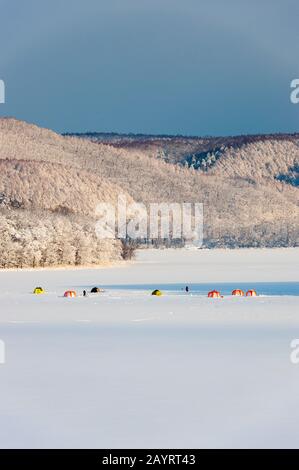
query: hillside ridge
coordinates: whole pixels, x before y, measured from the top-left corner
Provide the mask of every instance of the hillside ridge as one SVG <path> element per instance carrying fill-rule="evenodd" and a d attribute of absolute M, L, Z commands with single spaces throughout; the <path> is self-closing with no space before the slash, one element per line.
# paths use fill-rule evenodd
<path fill-rule="evenodd" d="M 299 205 L 298 200 L 299 134 L 256 136 L 222 138 L 195 138 L 177 137 L 136 139 L 129 145 L 127 139 L 119 136 L 103 141 L 85 136 L 63 135 L 14 119 L 0 119 L 0 207 L 2 222 L 9 221 L 5 239 L 9 240 L 18 223 L 29 237 L 34 219 L 38 216 L 40 224 L 49 225 L 49 221 L 59 217 L 59 223 L 68 227 L 74 225 L 81 235 L 72 240 L 75 254 L 83 242 L 85 230 L 87 239 L 98 245 L 101 241 L 95 239 L 96 205 L 100 202 L 115 203 L 119 194 L 124 194 L 129 201 L 141 202 L 145 204 L 165 202 L 202 202 L 204 206 L 204 247 L 278 246 L 297 246 L 299 242 Z M 106 251 L 110 242 L 112 258 L 121 256 L 120 245 L 117 240 L 106 242 Z M 36 261 L 41 258 L 38 238 L 35 233 Z M 59 253 L 59 244 L 66 246 L 62 229 L 56 244 Z M 97 263 L 101 260 L 94 253 L 88 263 Z M 83 258 L 74 255 L 73 262 L 80 264 Z"/>

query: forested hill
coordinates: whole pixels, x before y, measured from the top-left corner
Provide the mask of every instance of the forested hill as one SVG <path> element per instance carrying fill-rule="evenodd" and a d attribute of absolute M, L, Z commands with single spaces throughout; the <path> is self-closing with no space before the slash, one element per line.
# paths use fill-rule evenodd
<path fill-rule="evenodd" d="M 206 247 L 269 246 L 294 246 L 299 244 L 298 178 L 299 174 L 299 135 L 285 135 L 191 138 L 176 136 L 140 136 L 90 133 L 77 135 L 60 135 L 52 131 L 14 119 L 0 119 L 0 226 L 2 247 L 0 265 L 5 267 L 58 264 L 95 264 L 121 258 L 122 249 L 119 241 L 101 241 L 96 239 L 94 227 L 96 219 L 95 208 L 99 202 L 115 202 L 120 193 L 127 195 L 128 200 L 147 203 L 152 202 L 203 202 L 205 215 L 204 242 Z"/>

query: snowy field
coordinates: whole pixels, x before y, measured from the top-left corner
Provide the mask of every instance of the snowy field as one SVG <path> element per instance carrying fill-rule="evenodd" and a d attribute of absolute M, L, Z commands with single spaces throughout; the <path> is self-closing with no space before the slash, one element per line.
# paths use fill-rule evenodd
<path fill-rule="evenodd" d="M 0 340 L 5 342 L 6 362 L 0 366 L 0 448 L 87 447 L 112 448 L 299 447 L 298 420 L 299 366 L 290 362 L 290 341 L 299 337 L 299 249 L 252 250 L 172 250 L 139 252 L 136 262 L 119 267 L 100 269 L 9 271 L 0 271 Z M 227 294 L 239 287 L 245 290 L 255 288 L 261 296 L 255 298 L 234 298 Z M 81 297 L 83 289 L 89 290 L 94 286 L 104 286 L 105 293 Z M 214 288 L 222 291 L 224 299 L 207 299 L 207 291 Z M 67 300 L 62 294 L 69 289 L 77 290 L 79 297 Z M 46 295 L 32 295 L 33 288 L 40 285 L 46 289 Z M 149 293 L 155 288 L 163 289 L 164 297 L 152 297 Z M 188 284 L 192 291 L 188 295 L 182 290 Z"/>

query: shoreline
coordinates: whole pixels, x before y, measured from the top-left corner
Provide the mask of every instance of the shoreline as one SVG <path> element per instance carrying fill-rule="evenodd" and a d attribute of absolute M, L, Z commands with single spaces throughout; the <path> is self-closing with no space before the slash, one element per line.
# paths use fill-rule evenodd
<path fill-rule="evenodd" d="M 116 267 L 117 268 L 126 267 L 131 261 L 122 260 L 124 261 L 119 261 L 103 263 L 98 265 L 78 265 L 80 266 L 72 265 L 65 265 L 38 267 L 11 268 L 0 268 L 0 273 L 11 272 L 35 272 L 54 271 L 85 270 L 92 270 L 112 268 Z"/>
<path fill-rule="evenodd" d="M 185 253 L 187 257 L 195 253 L 199 254 L 200 253 L 204 255 L 208 254 L 212 255 L 219 254 L 224 255 L 234 254 L 239 251 L 243 254 L 248 252 L 253 253 L 259 252 L 265 254 L 265 253 L 269 254 L 272 252 L 278 253 L 279 252 L 285 252 L 289 253 L 292 251 L 299 254 L 299 246 L 297 247 L 274 247 L 268 248 L 268 247 L 216 248 L 190 248 L 186 247 L 180 248 L 145 248 L 141 247 L 137 249 L 135 257 L 130 260 L 118 260 L 105 262 L 95 265 L 61 265 L 38 267 L 10 268 L 0 268 L 0 273 L 11 272 L 41 272 L 46 271 L 93 270 L 100 270 L 108 268 L 123 268 L 140 263 L 139 254 L 144 253 L 153 253 L 154 255 L 160 253 Z"/>

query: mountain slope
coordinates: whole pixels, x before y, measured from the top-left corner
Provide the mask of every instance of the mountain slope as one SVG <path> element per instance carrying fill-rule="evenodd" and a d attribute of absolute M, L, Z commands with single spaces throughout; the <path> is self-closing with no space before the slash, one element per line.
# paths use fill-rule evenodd
<path fill-rule="evenodd" d="M 124 191 L 116 185 L 108 181 L 95 174 L 69 166 L 40 161 L 22 160 L 11 159 L 13 160 L 0 160 L 0 205 L 14 208 L 47 210 L 58 213 L 63 213 L 94 217 L 96 216 L 96 207 L 99 202 L 103 201 L 114 204 L 117 202 L 117 195 Z"/>
<path fill-rule="evenodd" d="M 99 263 L 103 257 L 100 241 L 95 237 L 96 205 L 100 202 L 115 203 L 119 194 L 124 194 L 129 202 L 197 202 L 204 202 L 204 234 L 206 246 L 291 246 L 299 243 L 298 215 L 299 211 L 296 172 L 298 167 L 299 141 L 298 136 L 258 136 L 243 138 L 156 138 L 143 136 L 139 139 L 118 136 L 100 141 L 94 136 L 90 139 L 74 136 L 61 136 L 51 131 L 13 119 L 0 119 L 0 205 L 3 235 L 13 252 L 16 227 L 34 241 L 38 253 L 43 252 L 39 244 L 47 245 L 45 239 L 37 235 L 33 229 L 35 219 L 46 228 L 50 235 L 52 227 L 66 224 L 67 230 L 55 230 L 57 252 L 52 261 L 39 254 L 33 263 L 31 254 L 29 264 L 48 264 L 64 263 L 60 245 L 66 253 L 68 245 L 74 247 L 68 263 Z M 119 258 L 121 254 L 120 243 L 105 240 L 105 257 L 111 249 L 111 259 Z M 77 255 L 87 239 L 92 245 L 100 247 L 90 255 Z M 77 235 L 71 236 L 72 228 Z M 29 245 L 22 241 L 21 246 Z"/>

